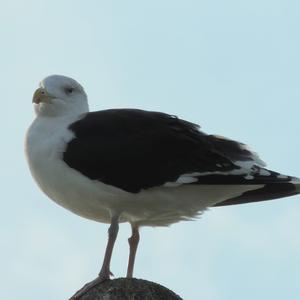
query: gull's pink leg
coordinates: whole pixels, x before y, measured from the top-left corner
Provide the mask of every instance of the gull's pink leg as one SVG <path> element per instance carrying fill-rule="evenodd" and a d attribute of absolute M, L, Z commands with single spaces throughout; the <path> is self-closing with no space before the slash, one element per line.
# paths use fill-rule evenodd
<path fill-rule="evenodd" d="M 110 278 L 111 273 L 110 270 L 110 264 L 114 245 L 118 234 L 119 226 L 119 215 L 113 217 L 112 216 L 111 225 L 108 230 L 108 241 L 104 258 L 101 270 L 100 269 L 99 277 L 103 280 L 111 279 Z"/>
<path fill-rule="evenodd" d="M 127 272 L 127 278 L 131 278 L 133 277 L 133 273 L 135 258 L 138 245 L 140 237 L 139 234 L 139 229 L 137 225 L 133 224 L 132 225 L 132 236 L 128 239 L 130 250 L 128 265 Z"/>
<path fill-rule="evenodd" d="M 110 275 L 112 274 L 110 271 L 110 265 L 113 249 L 117 236 L 119 228 L 119 215 L 114 215 L 111 220 L 111 224 L 108 230 L 108 240 L 107 244 L 104 258 L 103 262 L 102 267 L 98 276 L 96 279 L 88 283 L 73 296 L 70 300 L 73 300 L 78 299 L 83 295 L 90 289 L 99 283 L 110 279 Z"/>

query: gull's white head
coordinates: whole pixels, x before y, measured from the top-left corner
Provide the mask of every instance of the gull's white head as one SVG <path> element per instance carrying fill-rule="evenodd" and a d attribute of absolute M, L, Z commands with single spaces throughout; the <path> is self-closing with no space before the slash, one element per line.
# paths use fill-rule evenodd
<path fill-rule="evenodd" d="M 88 112 L 89 108 L 88 107 L 87 96 L 82 86 L 78 82 L 71 78 L 59 75 L 52 75 L 47 77 L 41 81 L 39 87 L 35 92 L 32 100 L 35 105 L 35 110 L 37 115 L 48 116 L 56 116 L 71 115 L 83 113 Z"/>

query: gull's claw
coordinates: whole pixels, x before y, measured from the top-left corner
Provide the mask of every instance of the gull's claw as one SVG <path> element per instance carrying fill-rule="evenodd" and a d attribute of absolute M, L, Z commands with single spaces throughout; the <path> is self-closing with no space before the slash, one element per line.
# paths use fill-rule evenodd
<path fill-rule="evenodd" d="M 111 275 L 113 275 L 110 271 L 110 275 L 104 275 L 106 274 L 99 274 L 99 276 L 97 278 L 90 282 L 86 284 L 72 296 L 69 300 L 77 300 L 90 290 L 92 288 L 98 284 L 103 282 L 107 280 L 110 280 L 110 276 Z"/>

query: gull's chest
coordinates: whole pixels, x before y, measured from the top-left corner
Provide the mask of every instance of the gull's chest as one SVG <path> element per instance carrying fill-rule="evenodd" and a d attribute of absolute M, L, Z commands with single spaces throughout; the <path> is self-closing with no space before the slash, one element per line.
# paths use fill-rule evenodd
<path fill-rule="evenodd" d="M 67 124 L 62 124 L 62 126 L 55 124 L 51 125 L 37 122 L 34 122 L 28 130 L 25 142 L 25 149 L 26 153 L 29 163 L 33 163 L 37 162 L 41 163 L 42 161 L 62 159 L 63 153 L 66 150 L 67 144 L 70 141 L 74 138 L 74 134 L 68 129 Z"/>
<path fill-rule="evenodd" d="M 59 119 L 55 122 L 44 119 L 40 120 L 36 119 L 28 130 L 25 142 L 25 151 L 31 172 L 34 178 L 43 191 L 50 196 L 48 191 L 58 185 L 57 184 L 57 180 L 61 175 L 61 170 L 65 165 L 62 158 L 68 142 L 74 138 L 74 134 L 68 129 L 68 120 Z"/>

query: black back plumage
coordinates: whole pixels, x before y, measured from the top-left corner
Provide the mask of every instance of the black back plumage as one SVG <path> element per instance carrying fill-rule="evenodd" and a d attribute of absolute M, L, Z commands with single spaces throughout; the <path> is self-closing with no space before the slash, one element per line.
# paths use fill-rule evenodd
<path fill-rule="evenodd" d="M 134 109 L 111 109 L 86 114 L 81 119 L 70 125 L 69 129 L 74 132 L 75 138 L 69 142 L 63 156 L 63 160 L 70 166 L 91 179 L 100 181 L 132 193 L 136 193 L 142 190 L 162 185 L 168 182 L 175 182 L 182 174 L 200 173 L 207 174 L 203 176 L 198 176 L 196 181 L 190 184 L 251 184 L 288 182 L 292 177 L 283 177 L 279 180 L 278 173 L 270 171 L 271 176 L 263 176 L 259 175 L 260 167 L 254 164 L 255 156 L 241 143 L 212 135 L 208 135 L 199 130 L 199 126 L 168 114 Z M 241 169 L 235 161 L 252 161 L 254 166 L 252 180 L 247 180 L 244 175 L 229 175 L 232 171 Z"/>

